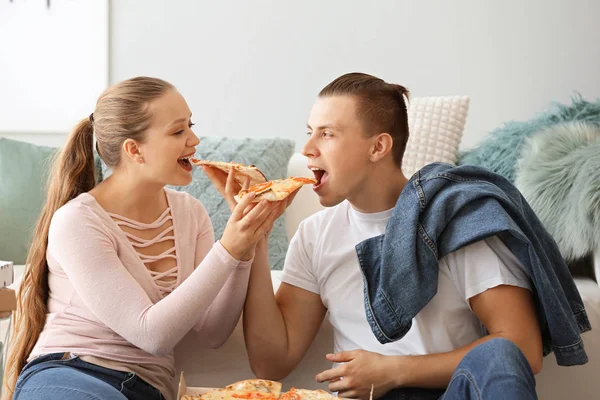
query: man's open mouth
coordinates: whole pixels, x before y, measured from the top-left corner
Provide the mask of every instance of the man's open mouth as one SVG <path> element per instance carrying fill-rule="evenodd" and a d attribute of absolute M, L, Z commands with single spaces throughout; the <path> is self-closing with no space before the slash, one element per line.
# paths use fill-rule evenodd
<path fill-rule="evenodd" d="M 324 177 L 326 177 L 327 172 L 324 170 L 320 168 L 316 167 L 309 167 L 312 171 L 317 182 L 314 186 L 316 187 L 320 186 L 323 181 L 324 183 Z"/>

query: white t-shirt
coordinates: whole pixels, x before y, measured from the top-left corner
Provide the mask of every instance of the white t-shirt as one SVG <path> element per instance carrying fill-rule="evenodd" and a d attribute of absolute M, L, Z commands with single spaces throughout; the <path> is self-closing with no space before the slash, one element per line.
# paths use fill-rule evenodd
<path fill-rule="evenodd" d="M 401 340 L 386 344 L 380 344 L 373 334 L 367 321 L 364 306 L 363 279 L 355 249 L 355 245 L 369 238 L 383 234 L 393 210 L 369 214 L 359 213 L 345 200 L 337 206 L 326 209 L 309 217 L 301 223 L 296 234 L 291 241 L 285 263 L 282 281 L 294 286 L 319 294 L 328 312 L 328 318 L 334 329 L 334 352 L 362 349 L 387 355 L 420 355 L 451 351 L 471 343 L 484 335 L 484 330 L 479 320 L 469 307 L 468 299 L 490 288 L 505 284 L 531 289 L 530 281 L 521 264 L 499 238 L 494 237 L 472 244 L 446 256 L 439 261 L 438 292 L 425 307 L 414 317 L 411 329 Z"/>

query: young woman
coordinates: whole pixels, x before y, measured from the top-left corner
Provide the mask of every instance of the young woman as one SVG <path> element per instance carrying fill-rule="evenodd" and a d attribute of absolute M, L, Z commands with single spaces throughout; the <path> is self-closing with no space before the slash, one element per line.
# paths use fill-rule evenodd
<path fill-rule="evenodd" d="M 220 346 L 229 337 L 239 318 L 243 306 L 256 243 L 263 243 L 275 220 L 283 211 L 282 206 L 267 202 L 250 205 L 253 196 L 246 197 L 236 205 L 220 240 L 215 242 L 209 216 L 200 202 L 187 194 L 166 189 L 166 185 L 187 185 L 193 180 L 189 161 L 199 141 L 192 130 L 191 113 L 184 99 L 171 84 L 159 79 L 140 77 L 117 83 L 101 95 L 92 114 L 77 125 L 54 165 L 46 202 L 36 229 L 20 291 L 14 330 L 4 380 L 4 396 L 18 399 L 174 399 L 174 365 L 173 348 L 192 328 L 213 347 Z M 96 186 L 93 151 L 94 135 L 99 155 L 114 172 Z M 235 181 L 231 173 L 226 184 L 231 188 Z"/>

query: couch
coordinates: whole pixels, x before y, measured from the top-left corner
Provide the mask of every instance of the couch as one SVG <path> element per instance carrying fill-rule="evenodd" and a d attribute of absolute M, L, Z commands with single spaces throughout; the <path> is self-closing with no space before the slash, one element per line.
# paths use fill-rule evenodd
<path fill-rule="evenodd" d="M 552 354 L 545 358 L 543 371 L 537 376 L 537 389 L 540 399 L 554 400 L 563 399 L 594 399 L 600 397 L 600 380 L 597 375 L 600 370 L 600 286 L 590 278 L 575 278 L 576 284 L 584 301 L 593 330 L 584 334 L 583 338 L 589 359 L 589 363 L 583 366 L 571 367 L 558 367 Z M 182 370 L 188 386 L 220 387 L 229 383 L 254 376 L 247 360 L 241 324 L 240 322 L 226 343 L 220 349 L 212 349 L 197 341 L 192 333 L 185 337 L 175 349 L 176 358 L 177 380 Z M 326 318 L 315 339 L 301 363 L 283 382 L 285 389 L 293 386 L 301 388 L 321 388 L 326 389 L 326 385 L 317 383 L 314 378 L 316 374 L 330 367 L 324 355 L 333 350 L 332 329 Z M 285 216 L 285 233 L 291 238 L 301 220 L 323 208 L 309 186 L 305 186 L 299 193 L 294 202 L 288 209 Z M 311 172 L 306 167 L 306 160 L 301 154 L 297 153 L 292 156 L 288 166 L 288 174 L 296 176 L 310 176 Z M 281 271 L 272 271 L 273 288 L 275 292 L 280 284 Z M 595 255 L 596 276 L 600 278 L 600 252 Z M 16 281 L 13 286 L 17 286 L 23 267 L 15 266 Z M 7 321 L 3 321 L 0 335 L 4 338 Z"/>
<path fill-rule="evenodd" d="M 576 284 L 584 301 L 593 330 L 582 335 L 589 360 L 586 365 L 573 367 L 558 367 L 552 354 L 545 358 L 542 372 L 537 377 L 537 391 L 540 399 L 547 400 L 572 399 L 593 399 L 600 398 L 600 380 L 598 374 L 600 370 L 600 286 L 590 278 L 576 278 Z M 220 349 L 210 349 L 195 341 L 192 334 L 185 337 L 176 348 L 176 365 L 178 372 L 183 371 L 188 386 L 220 387 L 240 379 L 246 379 L 254 376 L 247 360 L 241 324 L 240 322 L 229 339 Z M 330 363 L 325 359 L 325 355 L 333 350 L 332 329 L 326 318 L 309 350 L 300 364 L 290 375 L 283 380 L 284 388 L 293 386 L 303 388 L 322 388 L 326 389 L 326 385 L 317 383 L 314 378 L 316 374 L 330 367 Z M 309 187 L 305 186 L 297 196 L 294 202 L 285 213 L 285 227 L 289 238 L 293 235 L 300 221 L 322 208 L 316 196 Z M 311 172 L 306 167 L 306 160 L 301 154 L 297 153 L 291 158 L 287 174 L 297 176 L 310 176 Z M 281 271 L 272 271 L 273 286 L 275 291 L 280 283 Z M 596 276 L 600 276 L 600 255 L 596 254 L 595 264 Z"/>

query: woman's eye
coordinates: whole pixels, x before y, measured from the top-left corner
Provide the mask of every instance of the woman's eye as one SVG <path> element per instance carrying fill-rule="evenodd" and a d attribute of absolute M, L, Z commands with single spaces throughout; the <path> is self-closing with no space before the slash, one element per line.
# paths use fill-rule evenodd
<path fill-rule="evenodd" d="M 185 130 L 180 130 L 175 132 L 175 135 L 179 135 L 185 132 Z M 189 128 L 191 129 L 195 124 L 190 122 L 188 125 Z"/>

